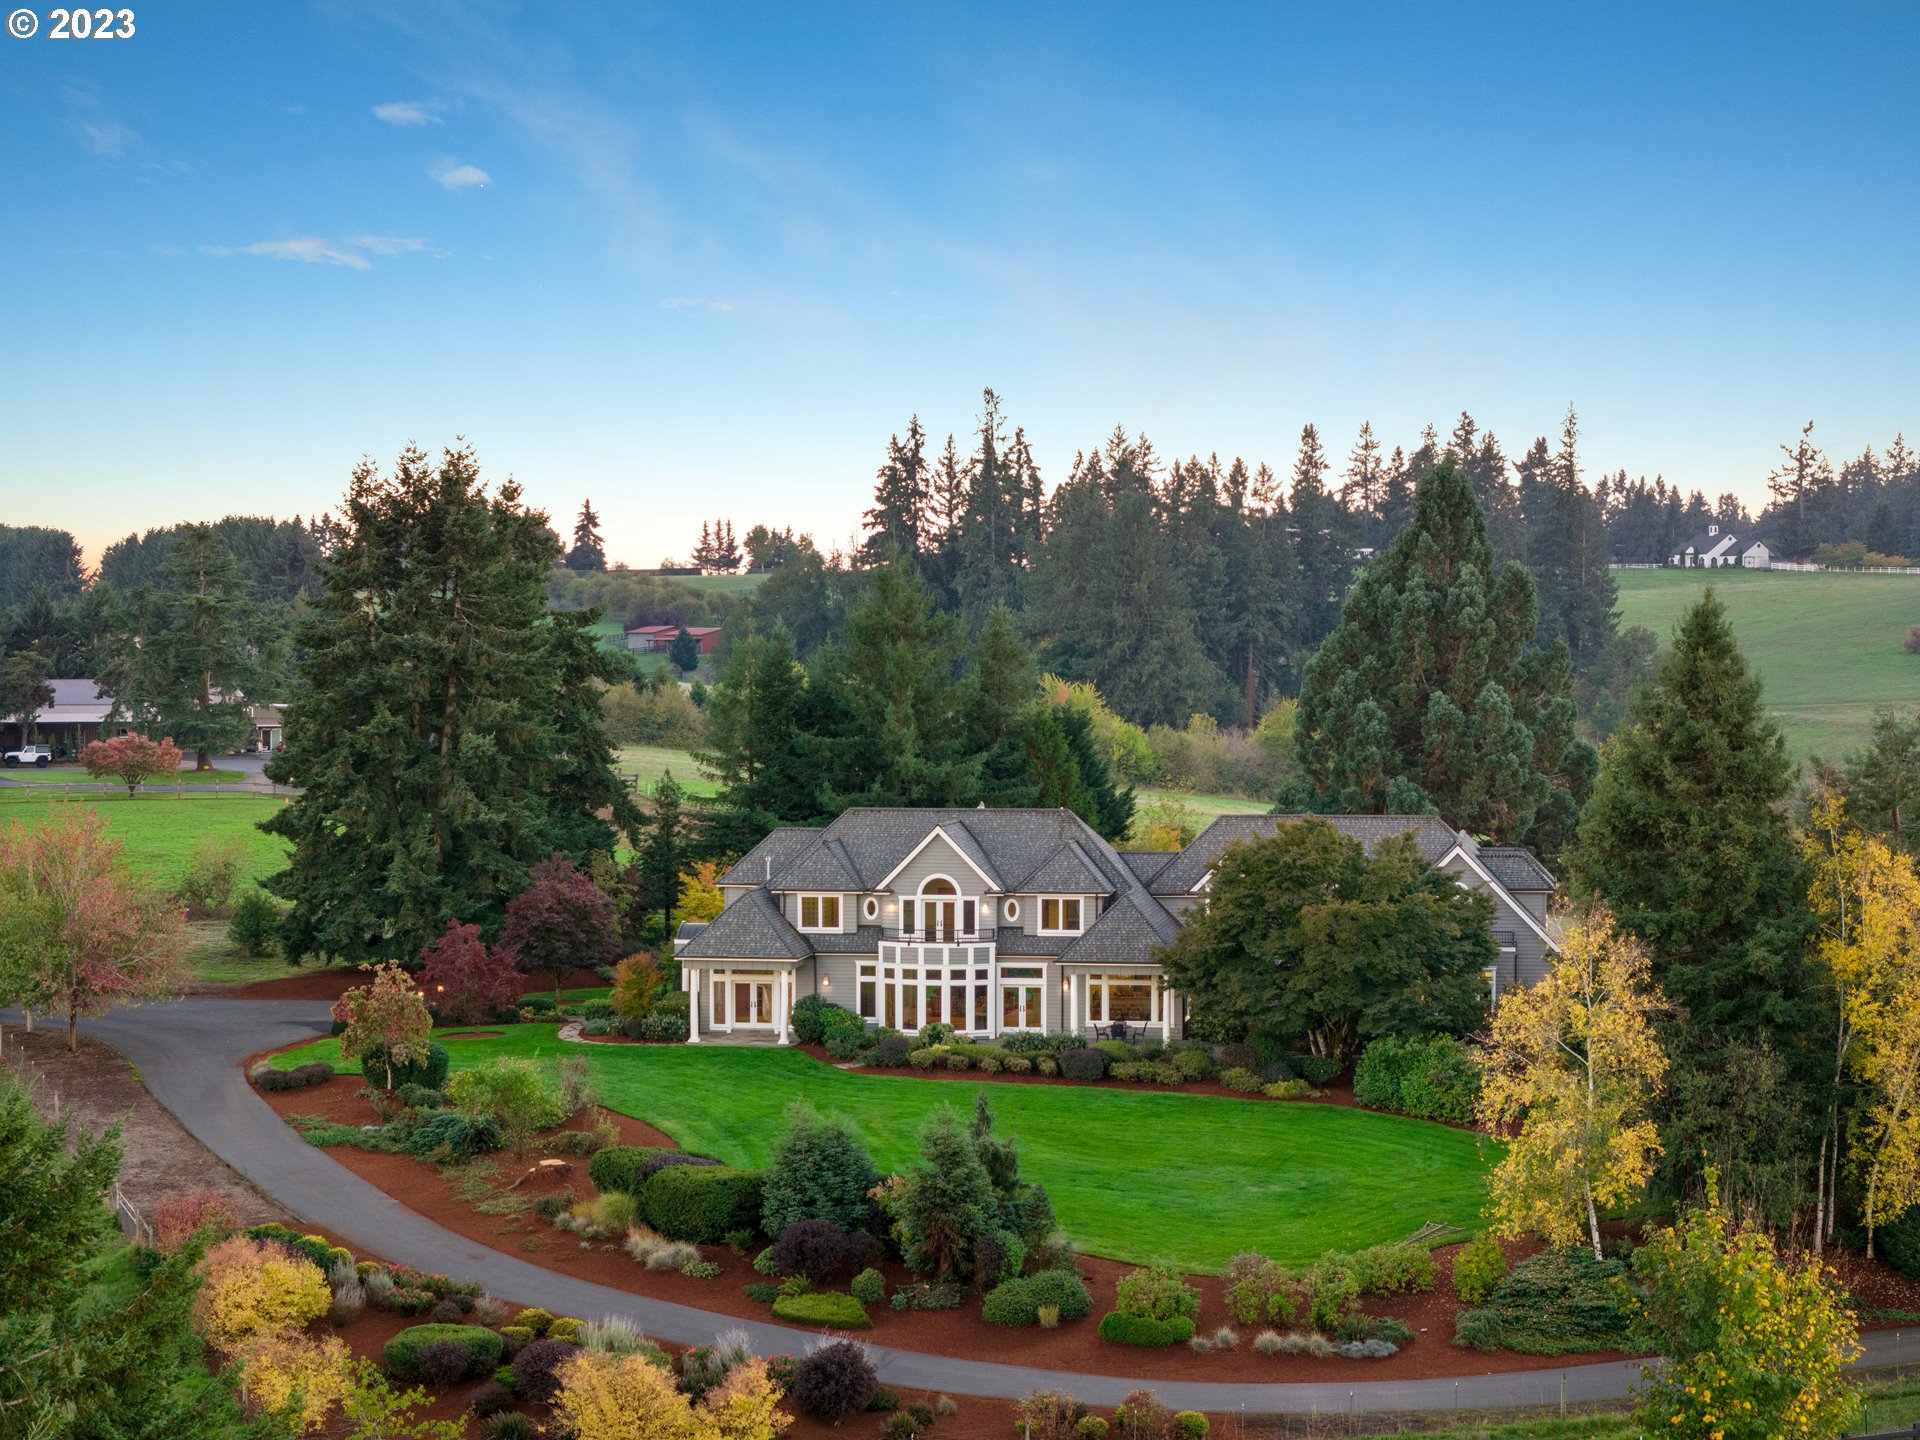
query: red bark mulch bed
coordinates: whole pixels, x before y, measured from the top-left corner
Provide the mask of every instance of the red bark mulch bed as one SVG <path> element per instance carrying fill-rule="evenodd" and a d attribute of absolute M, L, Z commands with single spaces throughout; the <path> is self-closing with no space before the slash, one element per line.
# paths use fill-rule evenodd
<path fill-rule="evenodd" d="M 1489 1356 L 1450 1345 L 1459 1305 L 1450 1288 L 1451 1250 L 1435 1252 L 1438 1283 L 1432 1292 L 1371 1300 L 1369 1311 L 1403 1320 L 1416 1336 L 1394 1358 L 1378 1361 L 1259 1355 L 1250 1348 L 1257 1327 L 1234 1325 L 1240 1336 L 1238 1349 L 1199 1354 L 1183 1346 L 1157 1351 L 1114 1346 L 1097 1338 L 1097 1317 L 1114 1307 L 1116 1281 L 1135 1267 L 1094 1257 L 1080 1259 L 1094 1300 L 1093 1316 L 1049 1330 L 992 1326 L 980 1318 L 978 1299 L 950 1312 L 899 1311 L 876 1306 L 869 1338 L 888 1346 L 978 1360 L 1150 1380 L 1329 1381 L 1432 1377 L 1557 1368 L 1565 1358 L 1510 1355 Z M 517 1216 L 487 1216 L 452 1196 L 450 1182 L 413 1156 L 331 1147 L 329 1156 L 415 1211 L 454 1233 L 554 1270 L 627 1291 L 741 1318 L 770 1319 L 770 1309 L 746 1298 L 741 1287 L 767 1279 L 751 1268 L 751 1258 L 718 1246 L 700 1247 L 703 1257 L 722 1266 L 720 1276 L 706 1280 L 642 1269 L 614 1241 L 588 1242 L 552 1226 L 530 1209 Z M 347 1124 L 377 1123 L 371 1104 L 358 1096 L 359 1077 L 338 1077 L 326 1085 L 260 1096 L 280 1115 L 316 1115 Z M 577 1200 L 595 1196 L 585 1159 L 575 1158 L 565 1175 L 531 1173 L 514 1192 L 528 1200 L 571 1187 Z M 1202 1293 L 1201 1333 L 1233 1323 L 1225 1310 L 1219 1277 L 1191 1277 Z M 671 1146 L 667 1135 L 632 1117 L 611 1115 L 625 1144 Z M 501 1188 L 532 1167 L 532 1155 L 523 1163 L 496 1156 Z M 913 1279 L 902 1267 L 884 1266 L 890 1288 Z M 1623 1358 L 1603 1354 L 1577 1357 L 1576 1364 Z M 582 1116 L 566 1128 L 586 1128 L 591 1122 Z M 1537 1247 L 1514 1246 L 1516 1259 Z"/>

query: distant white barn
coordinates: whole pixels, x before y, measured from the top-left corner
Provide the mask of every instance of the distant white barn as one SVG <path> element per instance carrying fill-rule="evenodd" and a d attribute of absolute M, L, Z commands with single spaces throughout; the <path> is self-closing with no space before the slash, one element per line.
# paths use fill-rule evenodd
<path fill-rule="evenodd" d="M 1752 569 L 1770 569 L 1772 564 L 1771 552 L 1765 542 L 1757 539 L 1743 539 L 1735 531 L 1724 529 L 1719 524 L 1709 524 L 1705 531 L 1689 540 L 1669 557 L 1669 565 L 1682 568 L 1722 568 L 1735 566 Z"/>

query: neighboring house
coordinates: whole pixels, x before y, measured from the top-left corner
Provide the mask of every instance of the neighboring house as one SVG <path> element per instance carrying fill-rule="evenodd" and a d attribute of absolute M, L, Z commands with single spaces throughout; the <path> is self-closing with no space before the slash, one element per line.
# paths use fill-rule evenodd
<path fill-rule="evenodd" d="M 646 625 L 629 628 L 625 633 L 627 649 L 634 652 L 647 653 L 667 653 L 683 627 L 698 644 L 702 656 L 713 654 L 719 646 L 722 637 L 723 627 L 714 627 L 666 625 Z"/>
<path fill-rule="evenodd" d="M 1185 1016 L 1180 995 L 1163 989 L 1155 953 L 1175 939 L 1182 915 L 1203 899 L 1216 860 L 1230 842 L 1271 835 L 1294 816 L 1222 816 L 1182 852 L 1118 852 L 1069 810 L 854 809 L 823 828 L 788 827 L 774 831 L 720 877 L 724 908 L 710 923 L 681 925 L 675 944 L 690 1005 L 689 1040 L 722 1035 L 786 1042 L 794 1000 L 815 993 L 877 1024 L 909 1031 L 938 1020 L 976 1038 L 1030 1032 L 1108 1033 L 1117 1022 L 1133 1032 L 1177 1038 Z M 1387 837 L 1411 832 L 1430 863 L 1495 900 L 1499 960 L 1489 976 L 1496 990 L 1543 974 L 1552 876 L 1525 850 L 1482 847 L 1434 817 L 1321 817 L 1371 848 Z"/>
<path fill-rule="evenodd" d="M 271 753 L 284 737 L 284 704 L 259 704 L 251 707 L 251 717 L 254 729 L 252 742 L 259 751 Z"/>
<path fill-rule="evenodd" d="M 53 693 L 52 703 L 40 709 L 34 717 L 32 727 L 34 742 L 52 744 L 61 755 L 72 755 L 86 744 L 103 737 L 126 733 L 124 724 L 107 725 L 113 702 L 91 678 L 54 678 L 47 682 Z M 0 734 L 5 734 L 9 746 L 27 743 L 18 722 L 0 723 Z"/>
<path fill-rule="evenodd" d="M 1771 569 L 1772 559 L 1770 550 L 1763 540 L 1744 538 L 1716 524 L 1710 524 L 1704 532 L 1692 538 L 1669 558 L 1669 565 L 1684 568 L 1716 568 L 1735 567 L 1758 569 Z"/>

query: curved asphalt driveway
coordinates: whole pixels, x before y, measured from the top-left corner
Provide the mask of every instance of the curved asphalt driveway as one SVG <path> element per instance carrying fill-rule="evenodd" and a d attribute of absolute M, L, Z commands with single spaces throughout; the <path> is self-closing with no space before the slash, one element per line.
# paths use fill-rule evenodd
<path fill-rule="evenodd" d="M 708 1312 L 605 1287 L 551 1271 L 451 1233 L 405 1207 L 304 1141 L 248 1085 L 235 1066 L 245 1055 L 310 1039 L 330 1028 L 328 1002 L 192 999 L 121 1012 L 82 1027 L 129 1057 L 151 1092 L 191 1133 L 271 1197 L 361 1249 L 428 1271 L 479 1279 L 490 1291 L 558 1313 L 587 1317 L 624 1314 L 649 1334 L 681 1344 L 709 1343 L 720 1329 L 743 1328 L 760 1354 L 803 1353 L 815 1333 Z M 1209 1412 L 1328 1413 L 1495 1408 L 1621 1398 L 1639 1377 L 1637 1361 L 1441 1379 L 1279 1384 L 1152 1381 L 1164 1404 Z M 890 1387 L 1014 1399 L 1041 1388 L 1065 1388 L 1088 1404 L 1113 1405 L 1142 1383 L 1137 1377 L 1086 1375 L 873 1347 L 876 1364 Z M 1862 1365 L 1891 1365 L 1920 1351 L 1920 1340 L 1878 1331 L 1865 1337 Z"/>

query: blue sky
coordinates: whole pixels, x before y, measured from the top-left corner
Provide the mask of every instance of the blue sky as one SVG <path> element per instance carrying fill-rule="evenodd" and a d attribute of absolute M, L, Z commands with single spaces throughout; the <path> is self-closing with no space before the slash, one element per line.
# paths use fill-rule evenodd
<path fill-rule="evenodd" d="M 1777 448 L 1808 419 L 1836 455 L 1918 430 L 1920 6 L 1152 6 L 409 4 L 179 3 L 138 6 L 131 40 L 52 42 L 0 40 L 0 487 L 5 521 L 70 527 L 91 550 L 135 528 L 231 513 L 310 514 L 336 504 L 355 459 L 468 436 L 491 477 L 513 473 L 562 526 L 590 494 L 616 557 L 640 565 L 688 550 L 703 515 L 802 527 L 830 547 L 855 531 L 886 437 L 916 411 L 935 434 L 968 428 L 990 383 L 1030 434 L 1049 483 L 1117 423 L 1148 432 L 1164 455 L 1215 450 L 1287 467 L 1307 420 L 1341 456 L 1364 418 L 1393 445 L 1468 408 L 1516 454 L 1578 404 L 1587 464 L 1759 499 Z"/>

